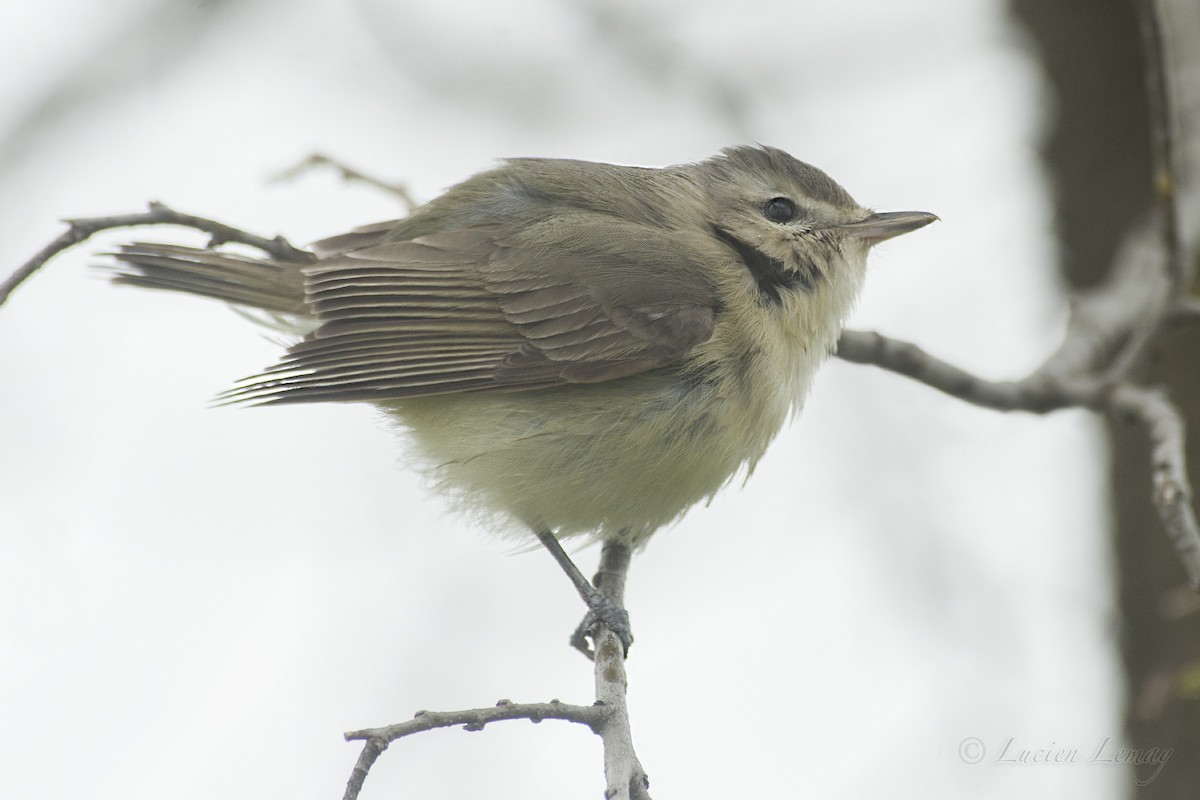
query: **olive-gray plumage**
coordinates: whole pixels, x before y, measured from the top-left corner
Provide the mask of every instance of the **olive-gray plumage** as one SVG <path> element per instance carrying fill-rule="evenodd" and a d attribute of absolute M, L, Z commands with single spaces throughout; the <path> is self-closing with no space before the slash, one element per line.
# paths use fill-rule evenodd
<path fill-rule="evenodd" d="M 277 364 L 225 394 L 226 399 L 259 403 L 366 400 L 376 403 L 409 433 L 414 461 L 437 488 L 490 519 L 568 535 L 585 534 L 637 543 L 757 461 L 790 412 L 800 407 L 813 371 L 830 350 L 861 286 L 869 246 L 934 220 L 921 211 L 877 215 L 860 206 L 828 175 L 771 147 L 736 147 L 704 162 L 654 169 L 549 159 L 516 159 L 460 183 L 404 219 L 366 227 L 316 243 L 311 260 L 293 263 L 255 259 L 215 251 L 144 243 L 121 248 L 118 282 L 204 295 L 280 315 L 305 333 Z"/>

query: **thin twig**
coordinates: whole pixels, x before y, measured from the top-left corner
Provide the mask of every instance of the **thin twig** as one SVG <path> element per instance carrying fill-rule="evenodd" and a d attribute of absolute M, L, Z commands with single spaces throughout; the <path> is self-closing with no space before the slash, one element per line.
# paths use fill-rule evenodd
<path fill-rule="evenodd" d="M 346 741 L 375 739 L 389 743 L 407 736 L 430 730 L 461 725 L 467 730 L 476 731 L 481 730 L 489 723 L 508 720 L 525 719 L 536 723 L 548 719 L 554 719 L 586 725 L 594 730 L 601 724 L 606 712 L 599 706 L 583 706 L 568 704 L 555 700 L 545 703 L 516 703 L 501 699 L 496 706 L 447 712 L 418 711 L 412 720 L 382 727 L 351 731 L 344 734 Z"/>
<path fill-rule="evenodd" d="M 153 225 L 176 225 L 201 231 L 210 234 L 209 248 L 231 242 L 246 244 L 282 261 L 307 262 L 316 258 L 312 253 L 295 247 L 281 236 L 269 239 L 249 233 L 217 221 L 176 211 L 161 203 L 153 202 L 149 204 L 149 211 L 122 215 L 64 220 L 68 229 L 21 266 L 0 285 L 0 306 L 6 301 L 14 290 L 57 254 L 88 239 L 93 235 L 104 230 Z"/>
<path fill-rule="evenodd" d="M 1200 592 L 1200 527 L 1195 514 L 1184 446 L 1185 426 L 1178 411 L 1162 390 L 1137 386 L 1128 382 L 1109 385 L 1097 379 L 1056 378 L 1040 369 L 1023 381 L 997 382 L 984 380 L 933 356 L 915 345 L 868 332 L 844 331 L 837 355 L 855 363 L 870 364 L 911 378 L 947 394 L 976 405 L 1000 410 L 1045 413 L 1067 407 L 1083 407 L 1138 421 L 1144 428 L 1152 448 L 1153 499 L 1168 535 L 1175 546 L 1192 587 Z"/>
<path fill-rule="evenodd" d="M 1022 381 L 988 381 L 933 356 L 916 345 L 868 331 L 844 330 L 838 343 L 836 354 L 841 359 L 855 363 L 873 365 L 905 376 L 969 403 L 996 410 L 1043 413 L 1068 407 L 1100 408 L 1103 403 L 1103 385 L 1094 380 L 1059 377 L 1037 373 Z"/>
<path fill-rule="evenodd" d="M 406 213 L 410 213 L 419 205 L 412 196 L 405 183 L 386 181 L 352 167 L 337 159 L 320 153 L 314 153 L 296 164 L 276 174 L 273 179 L 277 181 L 292 180 L 318 167 L 327 166 L 339 172 L 343 180 L 350 182 L 358 182 L 367 184 L 398 198 L 404 206 Z"/>
<path fill-rule="evenodd" d="M 494 707 L 445 712 L 418 711 L 410 721 L 381 727 L 348 732 L 343 735 L 347 741 L 363 740 L 364 746 L 348 780 L 343 800 L 356 800 L 373 764 L 390 743 L 404 737 L 434 729 L 461 726 L 468 731 L 481 731 L 488 724 L 500 721 L 523 719 L 536 723 L 550 718 L 584 725 L 598 733 L 610 711 L 602 705 L 582 706 L 566 704 L 553 700 L 548 703 L 515 703 L 502 699 Z"/>
<path fill-rule="evenodd" d="M 586 725 L 603 741 L 607 800 L 649 800 L 648 780 L 633 748 L 626 694 L 625 651 L 619 637 L 600 623 L 594 635 L 594 672 L 597 702 L 590 706 L 569 705 L 554 699 L 548 703 L 518 704 L 502 699 L 495 707 L 446 712 L 420 711 L 409 721 L 382 727 L 346 732 L 347 741 L 363 740 L 364 746 L 348 780 L 343 800 L 356 800 L 373 764 L 390 743 L 401 738 L 430 730 L 461 725 L 467 731 L 479 731 L 492 722 L 525 718 L 536 723 L 548 718 Z M 596 588 L 620 607 L 623 600 L 625 581 L 631 558 L 630 547 L 621 543 L 607 542 L 603 545 L 600 567 L 595 582 Z"/>

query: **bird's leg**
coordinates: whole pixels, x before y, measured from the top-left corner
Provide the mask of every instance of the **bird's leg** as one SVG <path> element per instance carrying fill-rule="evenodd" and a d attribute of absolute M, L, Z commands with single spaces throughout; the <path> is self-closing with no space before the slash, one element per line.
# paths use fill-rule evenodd
<path fill-rule="evenodd" d="M 595 628 L 598 623 L 603 624 L 615 633 L 621 641 L 626 656 L 633 639 L 623 601 L 626 578 L 631 558 L 630 546 L 617 541 L 605 540 L 602 545 L 600 564 L 592 582 L 595 587 L 619 612 L 618 619 L 608 620 L 591 608 L 572 636 L 572 644 L 591 658 L 592 652 L 587 643 L 588 635 L 595 641 Z"/>
<path fill-rule="evenodd" d="M 596 577 L 596 585 L 589 581 L 574 563 L 550 530 L 539 529 L 534 531 L 542 544 L 550 553 L 569 578 L 588 608 L 587 614 L 572 636 L 570 644 L 592 659 L 593 652 L 587 641 L 597 625 L 604 625 L 618 636 L 627 654 L 633 640 L 628 615 L 621 603 L 624 587 L 624 579 L 630 557 L 629 546 L 605 540 L 602 549 L 601 564 Z"/>

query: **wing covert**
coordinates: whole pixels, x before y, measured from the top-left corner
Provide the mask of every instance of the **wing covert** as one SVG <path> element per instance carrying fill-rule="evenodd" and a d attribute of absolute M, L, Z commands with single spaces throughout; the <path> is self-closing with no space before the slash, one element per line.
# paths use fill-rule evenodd
<path fill-rule="evenodd" d="M 383 237 L 368 234 L 368 246 L 329 255 L 304 268 L 306 301 L 320 325 L 289 350 L 279 363 L 224 395 L 224 400 L 266 403 L 395 399 L 464 391 L 512 391 L 619 379 L 675 363 L 712 334 L 718 304 L 714 289 L 706 283 L 692 253 L 675 235 L 644 225 L 616 222 L 600 215 L 572 214 L 553 218 L 518 230 L 487 228 L 441 231 L 406 241 L 379 241 Z"/>

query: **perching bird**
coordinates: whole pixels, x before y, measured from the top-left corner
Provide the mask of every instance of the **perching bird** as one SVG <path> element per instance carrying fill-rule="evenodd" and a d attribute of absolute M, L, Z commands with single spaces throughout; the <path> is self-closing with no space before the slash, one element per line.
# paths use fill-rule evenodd
<path fill-rule="evenodd" d="M 399 423 L 418 463 L 438 490 L 504 528 L 531 531 L 560 555 L 557 539 L 582 535 L 636 546 L 758 461 L 789 415 L 799 410 L 816 367 L 829 355 L 860 290 L 870 246 L 936 220 L 925 212 L 875 213 L 861 206 L 827 174 L 772 147 L 734 147 L 709 160 L 657 169 L 553 159 L 514 159 L 460 183 L 403 219 L 377 224 L 317 242 L 311 260 L 290 262 L 252 258 L 216 250 L 144 243 L 121 247 L 116 281 L 201 295 L 276 315 L 304 334 L 276 364 L 222 396 L 227 400 L 261 404 L 331 401 L 371 401 Z M 618 628 L 620 611 L 575 580 L 593 612 Z"/>

